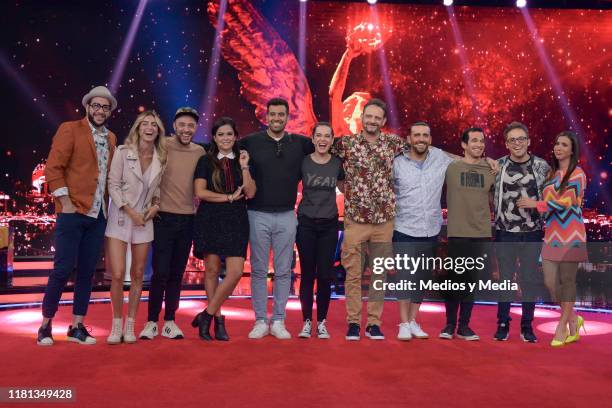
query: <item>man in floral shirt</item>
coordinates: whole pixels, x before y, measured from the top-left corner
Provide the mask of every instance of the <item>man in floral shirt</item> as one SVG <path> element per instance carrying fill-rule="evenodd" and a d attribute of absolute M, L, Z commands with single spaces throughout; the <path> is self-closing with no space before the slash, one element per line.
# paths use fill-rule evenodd
<path fill-rule="evenodd" d="M 348 328 L 346 340 L 359 340 L 362 304 L 361 299 L 361 278 L 363 270 L 363 251 L 365 244 L 375 243 L 384 244 L 371 246 L 369 256 L 371 260 L 384 247 L 389 247 L 392 240 L 395 212 L 395 199 L 392 170 L 394 157 L 402 151 L 406 142 L 396 135 L 384 133 L 380 130 L 386 123 L 387 107 L 382 100 L 372 99 L 364 107 L 362 118 L 363 130 L 357 135 L 339 137 L 331 151 L 342 159 L 345 173 L 345 226 L 342 253 L 342 263 L 347 273 L 345 285 Z M 367 308 L 368 315 L 365 335 L 371 339 L 382 340 L 384 336 L 380 329 L 382 312 L 384 303 L 384 293 L 373 289 L 373 282 L 383 277 L 372 275 Z"/>

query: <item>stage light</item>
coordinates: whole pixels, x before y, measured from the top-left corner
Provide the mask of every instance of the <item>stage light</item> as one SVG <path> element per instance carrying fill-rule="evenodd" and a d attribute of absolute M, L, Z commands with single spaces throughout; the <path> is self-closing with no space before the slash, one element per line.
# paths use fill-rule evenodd
<path fill-rule="evenodd" d="M 124 41 L 118 58 L 113 69 L 111 77 L 108 82 L 110 91 L 115 94 L 116 94 L 119 88 L 120 83 L 133 46 L 140 23 L 144 14 L 145 8 L 149 0 L 140 0 L 128 31 L 125 41 Z"/>
<path fill-rule="evenodd" d="M 516 3 L 516 7 L 517 7 L 521 8 L 526 7 L 527 3 L 527 1 L 525 0 L 517 0 Z"/>
<path fill-rule="evenodd" d="M 377 0 L 367 0 L 368 4 L 373 5 L 375 5 L 377 2 Z"/>
<path fill-rule="evenodd" d="M 445 6 L 449 6 L 453 5 L 453 0 L 443 0 L 443 5 Z"/>

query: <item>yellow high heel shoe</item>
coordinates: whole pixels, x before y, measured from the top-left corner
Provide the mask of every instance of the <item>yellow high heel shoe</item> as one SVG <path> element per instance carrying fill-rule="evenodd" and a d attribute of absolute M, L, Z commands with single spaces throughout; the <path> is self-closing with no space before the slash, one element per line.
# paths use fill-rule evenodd
<path fill-rule="evenodd" d="M 550 344 L 553 347 L 559 347 L 564 346 L 567 342 L 567 337 L 564 341 L 553 339 Z"/>
<path fill-rule="evenodd" d="M 563 346 L 567 343 L 567 339 L 570 337 L 569 334 L 569 330 L 567 330 L 567 332 L 566 336 L 564 340 L 557 340 L 553 338 L 553 339 L 550 344 L 553 347 L 559 347 Z"/>
<path fill-rule="evenodd" d="M 565 341 L 566 345 L 567 344 L 579 341 L 580 336 L 580 328 L 581 330 L 581 327 L 586 335 L 586 329 L 584 325 L 584 320 L 582 316 L 577 315 L 576 330 L 576 331 L 575 335 L 568 335 L 568 336 Z"/>

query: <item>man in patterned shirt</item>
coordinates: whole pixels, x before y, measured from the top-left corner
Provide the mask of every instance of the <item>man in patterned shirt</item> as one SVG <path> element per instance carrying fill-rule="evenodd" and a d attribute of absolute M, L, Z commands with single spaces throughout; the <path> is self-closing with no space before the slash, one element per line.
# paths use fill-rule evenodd
<path fill-rule="evenodd" d="M 387 108 L 385 103 L 378 99 L 372 99 L 365 105 L 361 118 L 364 129 L 358 134 L 338 138 L 331 152 L 342 159 L 345 173 L 345 198 L 344 239 L 342 249 L 342 264 L 347 272 L 345 285 L 348 328 L 346 340 L 359 340 L 362 304 L 361 297 L 361 279 L 363 270 L 364 245 L 372 243 L 380 244 L 370 246 L 369 259 L 376 257 L 375 252 L 388 245 L 390 250 L 395 216 L 395 198 L 392 169 L 394 157 L 402 151 L 406 142 L 396 135 L 380 131 L 387 121 Z M 373 275 L 370 284 L 367 324 L 365 335 L 371 339 L 382 340 L 384 336 L 380 329 L 384 300 L 384 293 L 374 290 L 373 282 L 383 277 Z"/>
<path fill-rule="evenodd" d="M 82 98 L 82 103 L 86 111 L 85 117 L 81 120 L 62 123 L 54 137 L 45 170 L 46 180 L 55 199 L 57 218 L 55 234 L 55 245 L 54 268 L 49 277 L 42 304 L 43 322 L 38 332 L 37 345 L 53 345 L 51 321 L 57 311 L 62 292 L 76 262 L 77 265 L 73 307 L 73 324 L 69 327 L 67 340 L 83 344 L 95 344 L 96 340 L 92 337 L 83 324 L 90 298 L 93 273 L 101 250 L 106 224 L 106 212 L 107 202 L 106 179 L 116 144 L 116 136 L 105 127 L 108 119 L 117 105 L 117 101 L 106 87 L 97 86 Z"/>
<path fill-rule="evenodd" d="M 510 155 L 499 158 L 500 172 L 495 179 L 495 242 L 508 242 L 498 246 L 497 254 L 501 281 L 511 279 L 517 271 L 522 294 L 521 340 L 534 344 L 537 340 L 532 328 L 535 306 L 535 289 L 538 284 L 538 263 L 543 235 L 543 221 L 536 209 L 521 208 L 516 204 L 520 198 L 526 197 L 537 201 L 542 199 L 542 192 L 550 167 L 545 160 L 529 153 L 530 140 L 527 127 L 519 122 L 511 122 L 504 131 L 504 140 Z M 510 303 L 514 298 L 514 293 L 504 293 L 498 305 L 498 327 L 493 339 L 503 342 L 509 338 L 510 320 Z M 518 258 L 518 267 L 515 266 Z"/>

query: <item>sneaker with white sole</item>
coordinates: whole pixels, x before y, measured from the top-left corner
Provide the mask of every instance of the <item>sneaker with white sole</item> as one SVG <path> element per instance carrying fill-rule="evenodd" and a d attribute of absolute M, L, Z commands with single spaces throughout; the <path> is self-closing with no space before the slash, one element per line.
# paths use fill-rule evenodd
<path fill-rule="evenodd" d="M 291 338 L 291 334 L 288 332 L 286 328 L 283 320 L 275 320 L 277 321 L 273 321 L 270 327 L 270 334 L 278 339 L 286 340 Z"/>
<path fill-rule="evenodd" d="M 156 335 L 157 337 L 158 333 L 158 327 L 156 322 L 152 321 L 148 321 L 145 325 L 144 329 L 141 332 L 139 336 L 140 339 L 149 340 L 153 340 Z"/>
<path fill-rule="evenodd" d="M 251 331 L 248 336 L 249 339 L 260 339 L 268 335 L 270 331 L 269 329 L 269 325 L 263 320 L 257 320 L 254 325 L 253 329 Z"/>
<path fill-rule="evenodd" d="M 404 322 L 399 324 L 399 331 L 397 337 L 398 340 L 405 341 L 409 341 L 412 339 L 412 335 L 411 331 L 410 324 L 409 322 Z"/>
<path fill-rule="evenodd" d="M 425 339 L 429 338 L 429 337 L 428 333 L 424 332 L 421 327 L 416 321 L 417 320 L 411 320 L 413 321 L 409 322 L 410 326 L 410 330 L 412 335 L 412 337 L 419 339 Z"/>
<path fill-rule="evenodd" d="M 67 334 L 67 341 L 74 342 L 85 345 L 92 345 L 96 344 L 96 339 L 90 334 L 86 328 L 83 323 L 78 323 L 75 327 L 69 326 Z"/>
<path fill-rule="evenodd" d="M 311 337 L 312 327 L 312 323 L 310 319 L 306 319 L 304 322 L 303 328 L 302 329 L 298 336 L 300 338 L 309 338 Z"/>
<path fill-rule="evenodd" d="M 318 323 L 317 328 L 317 337 L 320 339 L 329 339 L 330 335 L 326 327 L 326 321 L 324 318 L 322 321 Z"/>
<path fill-rule="evenodd" d="M 41 326 L 38 331 L 37 340 L 37 345 L 42 346 L 50 346 L 54 343 L 52 335 L 52 326 L 51 321 L 49 321 L 46 326 Z"/>
<path fill-rule="evenodd" d="M 383 340 L 385 339 L 384 335 L 380 329 L 380 326 L 373 324 L 367 326 L 365 332 L 365 336 L 372 340 Z"/>
<path fill-rule="evenodd" d="M 174 320 L 169 320 L 165 322 L 161 332 L 162 336 L 172 339 L 183 339 L 184 335 L 180 328 L 177 326 Z"/>
<path fill-rule="evenodd" d="M 121 343 L 123 334 L 122 329 L 123 322 L 122 318 L 113 318 L 112 321 L 111 331 L 107 339 L 107 343 L 111 345 L 116 345 Z"/>
<path fill-rule="evenodd" d="M 135 343 L 137 340 L 134 330 L 135 328 L 135 320 L 132 318 L 127 317 L 125 322 L 124 337 L 123 339 L 125 343 Z"/>
<path fill-rule="evenodd" d="M 467 341 L 477 341 L 480 339 L 478 335 L 470 328 L 467 326 L 460 326 L 457 331 L 456 334 L 458 338 L 463 339 Z"/>

